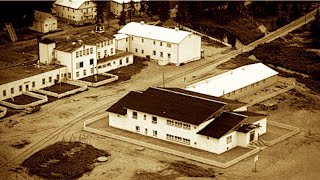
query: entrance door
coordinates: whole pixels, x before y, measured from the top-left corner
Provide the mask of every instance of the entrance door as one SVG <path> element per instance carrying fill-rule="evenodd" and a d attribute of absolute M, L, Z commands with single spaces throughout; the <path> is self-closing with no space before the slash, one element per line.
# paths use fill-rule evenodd
<path fill-rule="evenodd" d="M 250 142 L 254 140 L 255 138 L 255 131 L 251 131 L 253 132 L 250 132 Z"/>

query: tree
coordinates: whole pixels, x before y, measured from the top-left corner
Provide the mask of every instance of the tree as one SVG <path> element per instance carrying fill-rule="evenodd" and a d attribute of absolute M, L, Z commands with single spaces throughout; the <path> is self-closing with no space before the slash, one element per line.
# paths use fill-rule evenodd
<path fill-rule="evenodd" d="M 189 18 L 190 19 L 188 11 L 188 2 L 186 1 L 180 1 L 178 2 L 177 15 L 176 20 L 179 25 L 182 23 L 184 23 L 188 22 Z"/>
<path fill-rule="evenodd" d="M 163 23 L 164 22 L 168 19 L 169 19 L 170 15 L 168 14 L 170 14 L 169 7 L 169 1 L 163 1 L 159 2 L 160 7 L 159 5 L 160 10 L 159 13 L 160 19 Z"/>
<path fill-rule="evenodd" d="M 151 0 L 146 2 L 148 7 L 148 15 L 151 17 L 151 21 L 154 15 L 159 15 L 159 4 L 162 2 L 155 0 Z"/>
<path fill-rule="evenodd" d="M 119 19 L 119 25 L 125 25 L 126 23 L 126 14 L 125 7 L 125 3 L 122 3 L 122 9 Z"/>
<path fill-rule="evenodd" d="M 95 2 L 97 6 L 97 21 L 103 23 L 104 23 L 104 18 L 105 20 L 104 15 L 104 11 L 106 8 L 108 4 L 107 5 L 107 1 L 95 1 Z"/>

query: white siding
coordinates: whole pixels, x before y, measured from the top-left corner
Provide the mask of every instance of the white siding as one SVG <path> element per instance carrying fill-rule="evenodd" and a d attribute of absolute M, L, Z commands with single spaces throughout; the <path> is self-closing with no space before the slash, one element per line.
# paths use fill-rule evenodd
<path fill-rule="evenodd" d="M 197 35 L 191 34 L 190 35 L 180 42 L 178 49 L 179 53 L 178 54 L 178 60 L 177 64 L 185 63 L 188 62 L 201 59 L 201 37 Z"/>
<path fill-rule="evenodd" d="M 53 43 L 49 44 L 39 43 L 39 54 L 40 58 L 39 56 L 40 63 L 49 64 L 50 64 L 54 56 L 53 55 L 54 49 L 56 45 L 57 44 Z"/>
<path fill-rule="evenodd" d="M 124 56 L 116 58 L 106 62 L 99 63 L 99 60 L 98 63 L 98 72 L 106 72 L 122 67 L 127 66 L 131 64 L 133 64 L 133 56 L 132 54 L 130 55 Z M 122 62 L 122 64 L 120 64 L 120 59 Z M 128 59 L 128 63 L 127 61 Z"/>

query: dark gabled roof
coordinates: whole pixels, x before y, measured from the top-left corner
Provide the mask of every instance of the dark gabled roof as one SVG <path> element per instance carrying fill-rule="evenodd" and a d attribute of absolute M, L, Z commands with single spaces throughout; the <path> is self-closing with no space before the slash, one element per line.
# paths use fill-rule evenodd
<path fill-rule="evenodd" d="M 119 114 L 126 115 L 126 109 L 130 109 L 151 114 L 171 119 L 196 125 L 198 125 L 205 121 L 218 111 L 226 105 L 224 103 L 212 101 L 201 98 L 180 93 L 176 93 L 168 91 L 164 89 L 156 88 L 150 88 L 145 91 L 141 93 L 131 92 L 108 109 L 107 111 Z"/>
<path fill-rule="evenodd" d="M 220 138 L 232 130 L 240 124 L 246 117 L 247 116 L 245 116 L 230 112 L 224 112 L 214 119 L 214 120 L 201 130 L 197 133 L 202 135 L 212 137 L 218 139 Z"/>

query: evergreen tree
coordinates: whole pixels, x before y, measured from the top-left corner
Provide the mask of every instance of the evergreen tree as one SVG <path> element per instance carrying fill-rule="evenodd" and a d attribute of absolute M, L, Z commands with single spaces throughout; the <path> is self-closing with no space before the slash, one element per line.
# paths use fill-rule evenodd
<path fill-rule="evenodd" d="M 162 1 L 160 2 L 159 3 L 160 7 L 159 16 L 161 17 L 159 17 L 162 22 L 165 22 L 168 18 L 169 20 L 170 15 L 169 6 L 169 1 Z"/>
<path fill-rule="evenodd" d="M 95 2 L 97 6 L 97 21 L 103 23 L 104 23 L 104 18 L 105 20 L 104 15 L 104 11 L 107 6 L 107 1 L 95 1 Z"/>
<path fill-rule="evenodd" d="M 126 14 L 125 7 L 125 3 L 122 3 L 122 9 L 119 19 L 119 25 L 125 25 L 126 23 Z"/>

